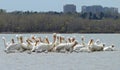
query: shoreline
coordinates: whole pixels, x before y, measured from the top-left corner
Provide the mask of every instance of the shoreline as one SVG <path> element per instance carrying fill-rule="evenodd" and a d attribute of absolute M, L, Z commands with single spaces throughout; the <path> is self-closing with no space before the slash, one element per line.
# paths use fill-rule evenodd
<path fill-rule="evenodd" d="M 0 32 L 0 34 L 51 34 L 55 33 L 62 34 L 120 34 L 120 33 L 111 33 L 113 32 L 109 33 L 111 32 L 107 33 L 108 32 L 104 33 L 96 33 L 90 32 L 92 33 L 88 32 L 90 33 L 76 33 L 78 32 L 72 33 L 66 33 L 54 32 Z"/>

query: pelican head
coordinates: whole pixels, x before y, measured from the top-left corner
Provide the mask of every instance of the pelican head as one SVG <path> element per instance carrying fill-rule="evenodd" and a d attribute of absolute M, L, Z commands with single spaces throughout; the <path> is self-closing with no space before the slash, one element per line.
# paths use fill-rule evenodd
<path fill-rule="evenodd" d="M 23 38 L 24 37 L 20 36 L 20 42 L 23 43 Z"/>
<path fill-rule="evenodd" d="M 28 41 L 33 43 L 33 41 L 32 40 L 28 38 L 27 41 L 28 39 Z"/>
<path fill-rule="evenodd" d="M 36 40 L 35 45 L 36 47 L 39 42 L 39 40 Z"/>
<path fill-rule="evenodd" d="M 78 42 L 79 41 L 75 40 L 75 44 L 78 44 Z"/>
<path fill-rule="evenodd" d="M 53 37 L 56 37 L 58 35 L 55 33 L 53 33 Z"/>
<path fill-rule="evenodd" d="M 71 43 L 71 38 L 68 38 L 69 43 Z"/>
<path fill-rule="evenodd" d="M 94 41 L 92 38 L 89 43 L 88 44 L 88 45 L 92 45 Z"/>
<path fill-rule="evenodd" d="M 115 46 L 114 47 L 113 43 L 111 47 L 114 48 Z"/>
<path fill-rule="evenodd" d="M 74 48 L 74 46 L 78 44 L 78 40 L 77 42 L 75 39 L 74 43 L 75 44 L 71 47 Z"/>
<path fill-rule="evenodd" d="M 2 37 L 2 40 L 5 40 L 5 37 Z"/>
<path fill-rule="evenodd" d="M 45 39 L 48 44 L 49 44 L 49 41 L 47 35 Z"/>
<path fill-rule="evenodd" d="M 18 40 L 19 39 L 19 35 L 18 34 L 15 36 Z"/>
<path fill-rule="evenodd" d="M 34 35 L 31 37 L 34 41 L 35 40 L 35 36 Z"/>
<path fill-rule="evenodd" d="M 103 42 L 103 47 L 105 47 L 105 44 Z"/>
<path fill-rule="evenodd" d="M 75 41 L 76 36 L 73 36 L 71 40 L 73 41 L 71 42 Z"/>
<path fill-rule="evenodd" d="M 26 42 L 29 44 L 27 45 L 31 45 L 30 41 L 27 39 Z"/>
<path fill-rule="evenodd" d="M 43 42 L 41 37 L 38 37 L 39 41 L 42 42 Z"/>
<path fill-rule="evenodd" d="M 81 36 L 81 40 L 84 41 L 85 37 L 84 39 L 84 36 Z"/>
<path fill-rule="evenodd" d="M 57 34 L 55 33 L 53 33 L 53 43 L 55 43 L 57 36 Z"/>
<path fill-rule="evenodd" d="M 74 37 L 70 40 L 72 40 L 72 42 L 76 40 L 75 39 Z"/>
<path fill-rule="evenodd" d="M 58 37 L 57 35 L 57 39 L 60 39 L 59 35 Z"/>
<path fill-rule="evenodd" d="M 62 40 L 65 40 L 65 38 L 66 37 L 62 36 Z"/>
<path fill-rule="evenodd" d="M 98 44 L 103 43 L 99 40 L 101 39 L 97 39 L 95 43 Z"/>
<path fill-rule="evenodd" d="M 12 43 L 15 43 L 13 38 L 11 39 Z"/>

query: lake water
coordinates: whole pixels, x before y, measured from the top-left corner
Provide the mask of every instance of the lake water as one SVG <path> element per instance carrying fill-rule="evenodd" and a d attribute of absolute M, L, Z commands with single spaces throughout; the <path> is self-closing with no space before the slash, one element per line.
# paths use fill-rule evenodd
<path fill-rule="evenodd" d="M 99 39 L 108 46 L 109 45 L 114 44 L 116 48 L 116 51 L 110 51 L 87 53 L 84 52 L 80 53 L 37 53 L 27 54 L 26 52 L 20 53 L 15 53 L 7 54 L 3 51 L 4 49 L 4 45 L 2 40 L 0 40 L 0 69 L 3 70 L 119 70 L 120 68 L 120 38 L 120 34 L 60 34 L 66 37 L 70 37 L 75 36 L 77 40 L 77 41 L 81 42 L 81 36 L 84 36 L 87 43 L 91 38 L 92 38 L 96 40 Z M 43 37 L 48 36 L 51 42 L 52 40 L 52 34 L 21 34 L 26 37 L 30 37 L 32 35 L 40 36 Z M 0 37 L 6 37 L 7 41 L 10 41 L 11 38 L 15 38 L 16 34 L 0 34 Z"/>

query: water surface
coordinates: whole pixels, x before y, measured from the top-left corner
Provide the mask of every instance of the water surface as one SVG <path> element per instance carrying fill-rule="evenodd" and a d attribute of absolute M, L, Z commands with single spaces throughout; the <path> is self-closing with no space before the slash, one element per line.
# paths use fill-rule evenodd
<path fill-rule="evenodd" d="M 85 36 L 86 43 L 87 42 L 92 38 L 96 40 L 96 39 L 100 39 L 101 41 L 107 45 L 109 45 L 114 44 L 117 50 L 118 51 L 107 51 L 101 52 L 85 53 L 86 52 L 80 53 L 46 53 L 41 53 L 35 54 L 37 53 L 27 54 L 26 52 L 22 53 L 15 53 L 7 54 L 3 51 L 4 49 L 4 45 L 2 40 L 0 40 L 0 66 L 1 70 L 34 70 L 119 70 L 120 62 L 120 53 L 119 49 L 120 39 L 120 34 L 60 34 L 66 37 L 70 37 L 75 36 L 78 41 L 81 42 L 80 36 Z M 7 41 L 10 41 L 11 38 L 15 38 L 15 35 L 17 34 L 0 34 L 0 37 L 6 37 Z M 43 37 L 48 36 L 51 42 L 52 40 L 52 34 L 33 34 L 35 35 Z M 30 34 L 21 34 L 24 36 L 29 37 L 32 35 Z"/>

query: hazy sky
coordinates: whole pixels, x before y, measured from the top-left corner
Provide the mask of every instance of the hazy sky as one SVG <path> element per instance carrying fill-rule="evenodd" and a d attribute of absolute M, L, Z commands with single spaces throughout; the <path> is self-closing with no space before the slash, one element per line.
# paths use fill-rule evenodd
<path fill-rule="evenodd" d="M 120 0 L 0 0 L 0 9 L 5 9 L 5 10 L 10 12 L 13 11 L 17 10 L 21 11 L 25 11 L 27 10 L 32 11 L 36 11 L 40 12 L 41 10 L 41 12 L 54 11 L 60 12 L 63 11 L 63 5 L 68 4 L 75 4 L 77 9 L 77 12 L 80 12 L 81 10 L 81 6 L 86 5 L 86 6 L 95 5 L 102 5 L 104 7 L 115 7 L 119 9 L 119 13 L 120 11 Z"/>

